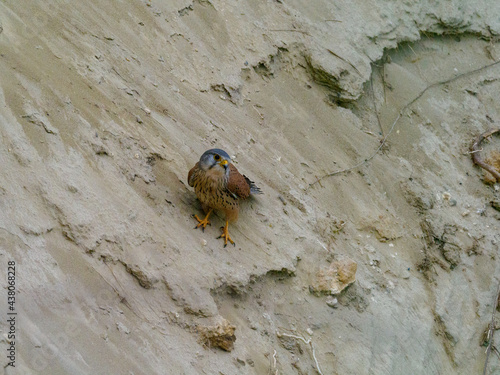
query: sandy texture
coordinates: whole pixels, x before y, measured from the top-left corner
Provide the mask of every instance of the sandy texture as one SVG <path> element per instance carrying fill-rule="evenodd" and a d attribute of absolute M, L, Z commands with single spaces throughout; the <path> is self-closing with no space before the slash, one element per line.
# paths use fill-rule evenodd
<path fill-rule="evenodd" d="M 500 65 L 492 65 L 500 59 L 500 1 L 409 1 L 298 1 L 58 1 L 5 1 L 0 4 L 0 273 L 5 281 L 8 260 L 17 261 L 18 344 L 16 369 L 6 368 L 6 374 L 316 374 L 318 365 L 322 374 L 480 374 L 485 361 L 484 332 L 491 321 L 500 268 L 499 185 L 482 183 L 484 173 L 472 164 L 468 149 L 475 136 L 500 123 Z M 212 147 L 224 148 L 233 158 L 239 170 L 255 181 L 265 194 L 244 204 L 238 223 L 229 228 L 237 247 L 224 247 L 218 237 L 222 219 L 215 216 L 205 232 L 195 231 L 192 215 L 202 210 L 185 178 L 203 151 Z M 318 271 L 347 258 L 357 263 L 356 281 L 333 299 L 310 291 Z M 389 137 L 376 157 L 352 171 L 315 181 L 326 174 L 355 165 L 372 155 L 392 129 Z M 490 355 L 490 374 L 500 371 L 499 357 Z M 485 145 L 485 156 L 500 145 L 498 136 Z M 6 344 L 7 323 L 1 318 L 2 349 Z M 404 108 L 427 87 L 433 85 L 408 108 Z M 224 351 L 206 343 L 223 342 Z M 471 75 L 459 75 L 490 65 Z M 0 307 L 6 303 L 6 292 L 0 298 Z M 8 359 L 0 357 L 2 369 Z"/>

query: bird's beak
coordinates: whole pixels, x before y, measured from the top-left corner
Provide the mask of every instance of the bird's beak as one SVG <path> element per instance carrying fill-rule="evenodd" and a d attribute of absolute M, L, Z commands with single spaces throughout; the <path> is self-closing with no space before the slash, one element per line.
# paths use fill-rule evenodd
<path fill-rule="evenodd" d="M 220 165 L 225 168 L 229 167 L 228 166 L 228 161 L 224 159 L 225 160 L 220 161 L 219 164 Z"/>

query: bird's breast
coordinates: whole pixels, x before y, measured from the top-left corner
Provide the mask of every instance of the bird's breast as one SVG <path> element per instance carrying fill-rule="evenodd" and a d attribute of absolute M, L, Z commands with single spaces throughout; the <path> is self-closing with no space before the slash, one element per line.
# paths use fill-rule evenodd
<path fill-rule="evenodd" d="M 195 192 L 199 200 L 203 203 L 213 208 L 223 210 L 234 210 L 238 209 L 238 199 L 234 198 L 228 191 L 226 187 L 226 182 L 222 173 L 210 173 L 210 170 L 206 172 L 199 170 L 193 179 Z"/>

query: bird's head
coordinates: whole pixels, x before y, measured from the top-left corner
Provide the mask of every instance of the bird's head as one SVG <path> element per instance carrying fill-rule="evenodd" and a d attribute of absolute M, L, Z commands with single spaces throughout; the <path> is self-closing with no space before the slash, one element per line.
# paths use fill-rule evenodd
<path fill-rule="evenodd" d="M 227 173 L 229 172 L 229 164 L 231 160 L 230 156 L 223 150 L 219 149 L 209 149 L 200 157 L 200 161 L 199 165 L 202 170 L 207 171 L 213 168 L 216 168 L 222 172 Z"/>

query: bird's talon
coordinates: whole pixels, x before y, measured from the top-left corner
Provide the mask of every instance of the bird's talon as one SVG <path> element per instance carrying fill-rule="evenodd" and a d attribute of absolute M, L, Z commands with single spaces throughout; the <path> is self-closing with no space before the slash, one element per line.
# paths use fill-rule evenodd
<path fill-rule="evenodd" d="M 217 238 L 223 238 L 224 240 L 224 249 L 227 245 L 228 241 L 235 246 L 235 243 L 231 238 L 228 232 L 228 223 L 226 220 L 226 225 L 225 227 L 221 227 L 222 231 L 222 234 Z"/>
<path fill-rule="evenodd" d="M 201 227 L 203 232 L 204 232 L 204 230 L 207 225 L 211 225 L 210 221 L 208 219 L 212 211 L 213 210 L 210 210 L 204 219 L 200 219 L 196 214 L 191 215 L 198 221 L 198 223 L 194 229 Z"/>

